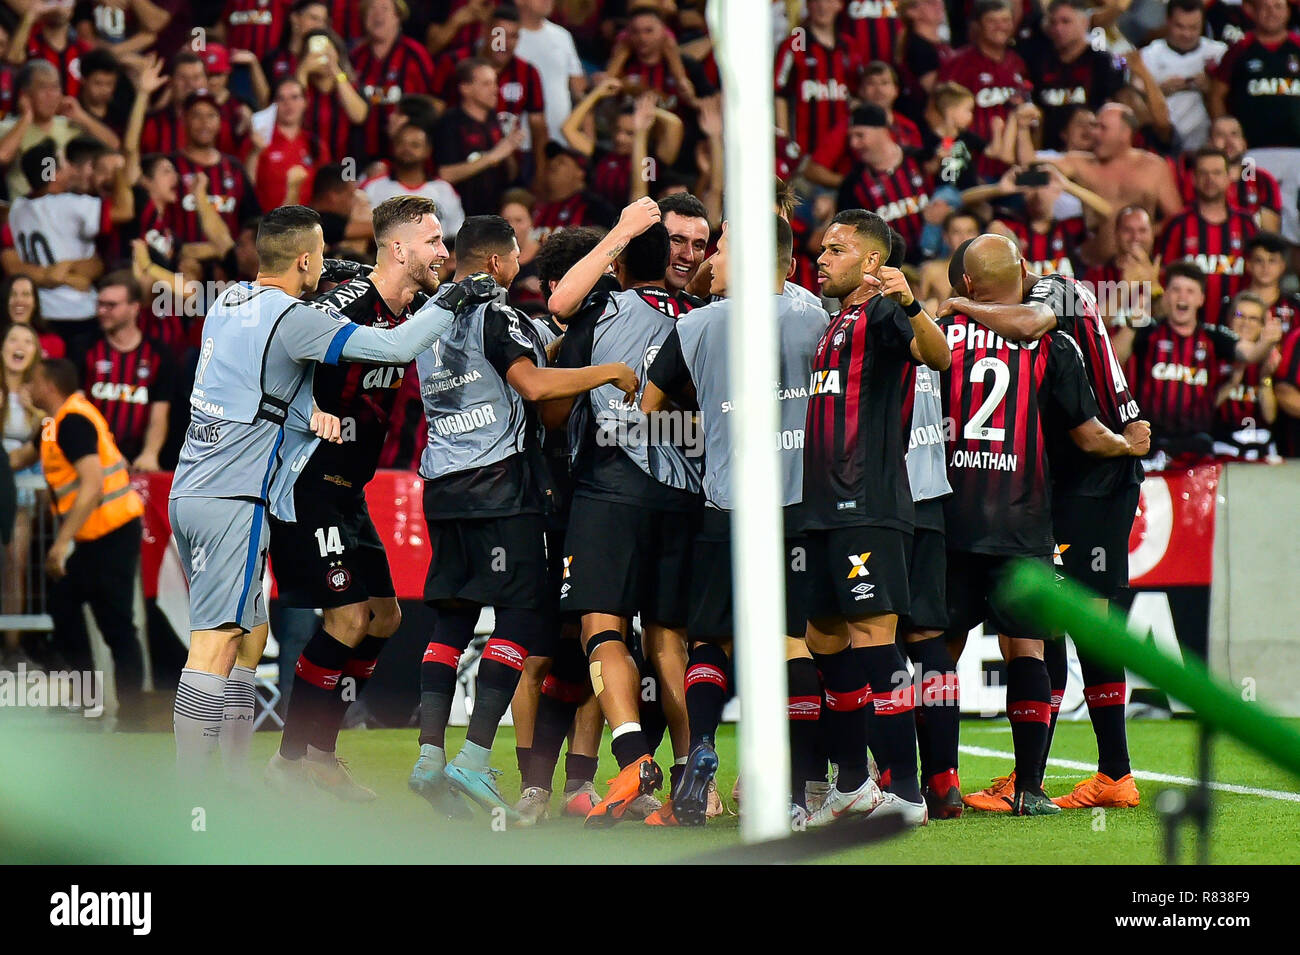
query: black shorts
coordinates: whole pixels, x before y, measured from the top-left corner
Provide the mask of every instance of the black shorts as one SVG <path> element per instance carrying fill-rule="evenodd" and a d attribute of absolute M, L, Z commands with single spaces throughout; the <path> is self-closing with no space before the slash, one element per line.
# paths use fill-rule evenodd
<path fill-rule="evenodd" d="M 288 606 L 327 609 L 364 602 L 370 598 L 391 598 L 396 594 L 385 550 L 369 514 L 364 494 L 306 493 L 300 488 L 295 494 L 296 522 L 286 523 L 270 518 L 271 539 L 270 554 L 280 600 Z"/>
<path fill-rule="evenodd" d="M 687 627 L 688 638 L 709 641 L 729 639 L 735 635 L 732 549 L 729 513 L 706 507 L 700 522 L 700 529 L 694 541 L 691 565 L 690 603 Z M 802 639 L 806 631 L 807 618 L 804 609 L 804 591 L 806 584 L 806 538 L 800 533 L 794 533 L 788 520 L 784 538 L 785 596 L 785 635 Z"/>
<path fill-rule="evenodd" d="M 472 519 L 427 519 L 432 557 L 425 585 L 424 600 L 430 606 L 452 601 L 464 602 L 497 608 L 543 611 L 548 607 L 548 581 L 544 521 L 541 515 L 523 514 L 492 518 Z"/>
<path fill-rule="evenodd" d="M 911 607 L 908 581 L 908 554 L 910 534 L 897 529 L 871 526 L 854 526 L 807 531 L 806 611 L 809 618 L 846 618 L 882 614 L 906 615 Z"/>
<path fill-rule="evenodd" d="M 905 621 L 900 621 L 899 630 L 947 630 L 948 624 L 946 589 L 947 565 L 946 536 L 942 531 L 919 527 L 914 530 L 908 555 L 909 565 L 908 573 L 910 608 Z"/>
<path fill-rule="evenodd" d="M 566 539 L 560 606 L 562 613 L 603 613 L 629 618 L 640 612 L 642 621 L 675 628 L 687 624 L 691 550 L 695 519 L 693 514 L 665 511 L 587 497 L 573 499 Z"/>
<path fill-rule="evenodd" d="M 947 555 L 947 601 L 950 635 L 965 635 L 974 627 L 986 623 L 999 634 L 1018 639 L 1042 639 L 1052 635 L 1039 626 L 1022 619 L 1000 599 L 999 586 L 1010 567 L 1020 560 L 1036 560 L 1046 565 L 1050 558 L 990 555 L 950 550 Z"/>
<path fill-rule="evenodd" d="M 1053 530 L 1057 548 L 1057 571 L 1089 588 L 1108 600 L 1118 599 L 1128 587 L 1128 556 L 1129 539 L 1140 496 L 1140 486 L 1134 485 L 1109 498 L 1079 497 L 1058 497 L 1053 500 Z"/>

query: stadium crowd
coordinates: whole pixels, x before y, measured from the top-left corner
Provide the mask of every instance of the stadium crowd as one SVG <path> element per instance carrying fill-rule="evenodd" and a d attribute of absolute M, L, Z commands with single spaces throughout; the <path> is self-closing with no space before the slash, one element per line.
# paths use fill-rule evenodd
<path fill-rule="evenodd" d="M 623 209 L 645 196 L 658 202 L 671 245 L 663 286 L 674 303 L 707 299 L 723 215 L 721 80 L 700 0 L 432 0 L 102 0 L 5 0 L 0 9 L 0 159 L 8 201 L 0 258 L 6 449 L 26 447 L 43 419 L 27 388 L 40 357 L 70 359 L 132 470 L 173 470 L 189 425 L 205 314 L 225 287 L 258 274 L 258 225 L 270 210 L 298 203 L 319 212 L 328 257 L 374 263 L 373 208 L 396 196 L 421 196 L 435 202 L 448 255 L 442 276 L 458 273 L 456 234 L 469 218 L 500 214 L 511 225 L 521 253 L 508 301 L 529 316 L 554 312 L 564 276 L 544 275 L 548 244 L 566 230 L 614 228 Z M 1153 431 L 1147 469 L 1209 458 L 1268 461 L 1300 454 L 1300 39 L 1300 7 L 1283 0 L 1105 0 L 847 0 L 771 3 L 776 32 L 774 154 L 777 177 L 792 186 L 793 283 L 818 290 L 818 259 L 836 214 L 857 208 L 877 212 L 904 241 L 903 272 L 932 315 L 954 295 L 948 261 L 962 242 L 992 231 L 1016 241 L 1031 272 L 1078 277 L 1093 291 L 1127 381 Z M 403 377 L 377 458 L 380 468 L 418 469 L 430 437 L 414 372 Z M 5 612 L 20 611 L 33 515 L 43 495 L 21 490 L 5 572 Z M 6 653 L 22 655 L 17 633 L 8 635 Z"/>

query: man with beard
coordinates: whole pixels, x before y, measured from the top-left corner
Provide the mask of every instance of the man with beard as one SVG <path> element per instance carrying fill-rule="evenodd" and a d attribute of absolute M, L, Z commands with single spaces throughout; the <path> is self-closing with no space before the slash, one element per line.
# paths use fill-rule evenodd
<path fill-rule="evenodd" d="M 704 261 L 709 243 L 710 232 L 706 208 L 699 199 L 687 192 L 663 197 L 658 203 L 664 225 L 669 234 L 670 256 L 664 280 L 665 286 L 679 305 L 678 314 L 699 306 L 703 301 L 687 293 L 686 289 Z"/>

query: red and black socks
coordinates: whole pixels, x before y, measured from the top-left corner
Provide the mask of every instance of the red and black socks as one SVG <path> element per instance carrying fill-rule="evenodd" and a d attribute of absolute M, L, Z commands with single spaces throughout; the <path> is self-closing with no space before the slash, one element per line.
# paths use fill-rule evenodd
<path fill-rule="evenodd" d="M 1068 656 L 1064 638 L 1046 640 L 1044 644 L 1044 664 L 1047 670 L 1050 689 L 1050 716 L 1046 742 L 1039 774 L 1040 780 L 1046 776 L 1046 766 L 1068 679 Z"/>
<path fill-rule="evenodd" d="M 826 775 L 825 760 L 819 746 L 819 724 L 822 708 L 821 688 L 814 660 L 807 658 L 796 658 L 787 661 L 788 707 L 788 718 L 791 764 L 791 802 L 803 808 L 807 808 L 805 789 L 807 781 L 825 780 Z"/>
<path fill-rule="evenodd" d="M 433 746 L 440 750 L 444 749 L 446 727 L 449 720 L 456 687 L 457 668 L 460 657 L 472 638 L 479 614 L 479 607 L 469 608 L 437 608 L 433 638 L 427 646 L 420 666 L 420 744 Z"/>
<path fill-rule="evenodd" d="M 522 788 L 537 787 L 550 791 L 560 751 L 572 725 L 577 709 L 592 691 L 585 659 L 577 639 L 563 639 L 558 642 L 550 671 L 542 682 L 535 721 L 532 746 L 527 761 L 521 768 Z"/>
<path fill-rule="evenodd" d="M 929 781 L 944 775 L 946 785 L 947 773 L 957 770 L 960 715 L 959 685 L 956 667 L 945 640 L 941 636 L 907 644 L 906 649 L 915 669 L 914 685 L 919 688 L 918 708 L 915 713 L 923 779 Z"/>
<path fill-rule="evenodd" d="M 538 612 L 512 609 L 497 609 L 495 632 L 484 647 L 479 664 L 473 710 L 466 736 L 467 741 L 488 750 L 492 747 L 499 724 L 512 700 L 531 646 L 538 646 L 544 623 L 542 616 Z"/>
<path fill-rule="evenodd" d="M 1126 681 L 1124 670 L 1113 670 L 1081 658 L 1085 698 L 1097 743 L 1098 755 L 1098 771 L 1115 781 L 1131 772 L 1125 725 Z"/>
<path fill-rule="evenodd" d="M 689 745 L 691 750 L 707 739 L 712 746 L 728 695 L 730 679 L 731 663 L 721 646 L 709 643 L 702 643 L 691 648 L 685 673 L 685 698 L 689 723 L 690 741 Z"/>
<path fill-rule="evenodd" d="M 285 759 L 294 760 L 301 759 L 322 725 L 327 725 L 336 707 L 335 700 L 342 671 L 352 654 L 352 649 L 329 634 L 322 626 L 312 637 L 296 662 L 291 694 L 279 752 Z"/>
<path fill-rule="evenodd" d="M 825 731 L 826 746 L 830 760 L 838 765 L 839 773 L 836 788 L 843 793 L 850 793 L 862 787 L 868 776 L 868 724 L 872 695 L 866 671 L 860 656 L 849 647 L 832 654 L 813 653 L 813 658 L 823 682 L 826 700 L 820 722 Z"/>
<path fill-rule="evenodd" d="M 1017 791 L 1041 792 L 1042 787 L 1042 767 L 1045 756 L 1051 719 L 1051 688 L 1047 670 L 1043 661 L 1030 657 L 1019 657 L 1007 662 L 1007 710 L 1012 732 L 1016 776 L 1015 787 Z"/>
<path fill-rule="evenodd" d="M 379 654 L 387 643 L 387 639 L 367 634 L 353 650 L 351 656 L 345 663 L 327 716 L 317 727 L 310 742 L 315 749 L 325 752 L 333 752 L 336 748 L 338 734 L 348 709 L 357 700 L 374 672 Z"/>
<path fill-rule="evenodd" d="M 853 652 L 860 657 L 871 689 L 873 704 L 870 714 L 870 738 L 881 772 L 883 786 L 900 798 L 913 803 L 921 802 L 916 751 L 916 735 L 914 715 L 914 685 L 895 642 L 886 645 L 855 648 Z"/>

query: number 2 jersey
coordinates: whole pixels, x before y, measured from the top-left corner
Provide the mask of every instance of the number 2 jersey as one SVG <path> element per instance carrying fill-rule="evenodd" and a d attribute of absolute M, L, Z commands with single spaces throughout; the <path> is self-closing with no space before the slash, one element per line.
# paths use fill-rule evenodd
<path fill-rule="evenodd" d="M 1115 354 L 1096 299 L 1089 287 L 1075 280 L 1059 274 L 1041 278 L 1032 288 L 1025 301 L 1045 303 L 1057 316 L 1057 327 L 1071 336 L 1079 347 L 1097 405 L 1099 420 L 1117 435 L 1140 416 L 1139 406 L 1130 389 L 1124 371 Z M 1065 428 L 1055 427 L 1048 434 L 1054 489 L 1058 495 L 1082 497 L 1111 497 L 1129 486 L 1142 483 L 1142 469 L 1135 457 L 1097 458 L 1083 453 L 1069 437 Z"/>
<path fill-rule="evenodd" d="M 969 317 L 958 314 L 942 322 L 952 354 L 951 366 L 942 376 L 944 417 L 952 422 L 946 441 L 948 477 L 954 493 L 944 502 L 948 549 L 994 555 L 1046 556 L 1052 553 L 1051 487 L 1047 445 L 1051 427 L 1073 429 L 1099 414 L 1079 347 L 1069 335 L 1057 330 L 1033 343 L 1008 342 Z"/>
<path fill-rule="evenodd" d="M 309 493 L 318 490 L 325 481 L 334 493 L 351 489 L 359 494 L 374 475 L 389 426 L 389 420 L 398 393 L 402 386 L 405 369 L 340 361 L 337 365 L 321 365 L 316 369 L 313 396 L 319 409 L 340 418 L 343 444 L 320 442 L 298 480 L 298 487 Z M 409 307 L 399 315 L 393 313 L 369 277 L 358 277 L 342 282 L 329 291 L 313 298 L 309 304 L 323 308 L 333 308 L 354 323 L 377 328 L 392 328 L 405 322 L 412 312 Z"/>

